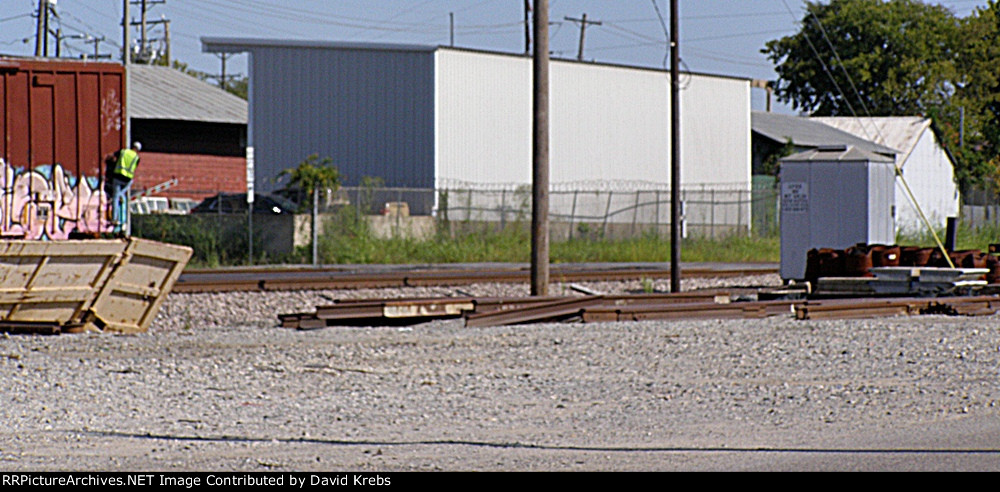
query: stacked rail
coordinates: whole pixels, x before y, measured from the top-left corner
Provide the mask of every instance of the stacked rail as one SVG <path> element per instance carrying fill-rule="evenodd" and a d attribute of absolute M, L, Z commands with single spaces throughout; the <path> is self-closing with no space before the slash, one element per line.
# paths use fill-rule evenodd
<path fill-rule="evenodd" d="M 339 300 L 330 305 L 319 306 L 312 312 L 284 314 L 278 316 L 282 327 L 305 330 L 336 326 L 401 326 L 417 324 L 437 319 L 463 318 L 466 327 L 482 327 L 549 322 L 599 322 L 694 319 L 756 319 L 777 316 L 793 316 L 801 320 L 866 318 L 905 315 L 936 314 L 975 316 L 993 315 L 1000 311 L 1000 296 L 869 299 L 734 301 L 726 291 L 703 291 L 693 293 L 565 297 L 454 297 L 387 299 Z"/>

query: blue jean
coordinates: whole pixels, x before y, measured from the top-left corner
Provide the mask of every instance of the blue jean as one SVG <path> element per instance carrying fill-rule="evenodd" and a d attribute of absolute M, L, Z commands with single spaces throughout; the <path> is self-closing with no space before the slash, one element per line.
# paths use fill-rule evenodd
<path fill-rule="evenodd" d="M 111 218 L 114 232 L 122 232 L 125 225 L 128 219 L 128 196 L 132 181 L 118 176 L 111 177 L 112 193 L 112 203 L 111 201 L 112 213 Z"/>

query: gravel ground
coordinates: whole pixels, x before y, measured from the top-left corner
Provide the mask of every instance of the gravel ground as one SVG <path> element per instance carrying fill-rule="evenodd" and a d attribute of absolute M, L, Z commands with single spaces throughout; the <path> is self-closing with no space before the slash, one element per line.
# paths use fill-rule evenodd
<path fill-rule="evenodd" d="M 149 333 L 134 335 L 3 336 L 0 340 L 0 470 L 356 470 L 700 470 L 723 469 L 1000 469 L 1000 454 L 994 441 L 974 441 L 986 429 L 1000 430 L 1000 318 L 927 316 L 845 321 L 795 321 L 791 316 L 757 320 L 715 320 L 466 328 L 456 319 L 403 328 L 331 328 L 306 332 L 276 328 L 278 313 L 308 311 L 333 299 L 427 295 L 526 295 L 524 285 L 474 285 L 453 288 L 170 295 Z M 683 288 L 776 285 L 776 275 L 730 279 L 691 279 Z M 609 293 L 643 290 L 639 282 L 582 284 Z M 948 426 L 961 426 L 959 442 L 934 433 Z M 819 464 L 803 459 L 812 456 L 836 458 Z M 568 292 L 568 286 L 556 285 L 552 293 Z"/>

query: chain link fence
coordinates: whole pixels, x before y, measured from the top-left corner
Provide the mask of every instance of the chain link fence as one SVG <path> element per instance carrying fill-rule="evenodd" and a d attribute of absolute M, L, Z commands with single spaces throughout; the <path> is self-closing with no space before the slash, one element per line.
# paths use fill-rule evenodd
<path fill-rule="evenodd" d="M 341 205 L 353 205 L 357 215 L 388 215 L 392 217 L 419 216 L 434 216 L 439 224 L 449 227 L 464 223 L 488 223 L 500 228 L 515 224 L 529 224 L 531 219 L 531 185 L 488 185 L 452 184 L 439 189 L 379 187 L 343 187 L 333 196 L 324 201 L 324 210 Z M 632 186 L 593 186 L 589 189 L 566 184 L 553 186 L 550 192 L 550 228 L 553 241 L 587 237 L 622 238 L 646 234 L 669 235 L 671 215 L 671 196 L 669 187 L 642 183 Z M 683 237 L 716 238 L 737 234 L 776 234 L 778 229 L 777 194 L 772 181 L 751 186 L 726 185 L 687 187 L 680 192 Z"/>
<path fill-rule="evenodd" d="M 960 215 L 960 220 L 963 225 L 971 229 L 990 227 L 1000 227 L 1000 196 L 993 187 L 966 190 L 963 194 Z"/>

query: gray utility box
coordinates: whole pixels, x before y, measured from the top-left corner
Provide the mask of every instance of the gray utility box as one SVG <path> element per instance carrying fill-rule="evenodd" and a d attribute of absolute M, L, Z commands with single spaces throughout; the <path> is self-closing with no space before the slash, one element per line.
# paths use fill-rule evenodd
<path fill-rule="evenodd" d="M 819 148 L 788 156 L 780 161 L 780 179 L 781 277 L 786 280 L 802 280 L 805 276 L 807 253 L 812 248 L 828 248 L 843 249 L 858 243 L 877 244 L 895 244 L 894 192 L 895 174 L 894 157 L 872 153 L 848 146 L 832 146 Z"/>

